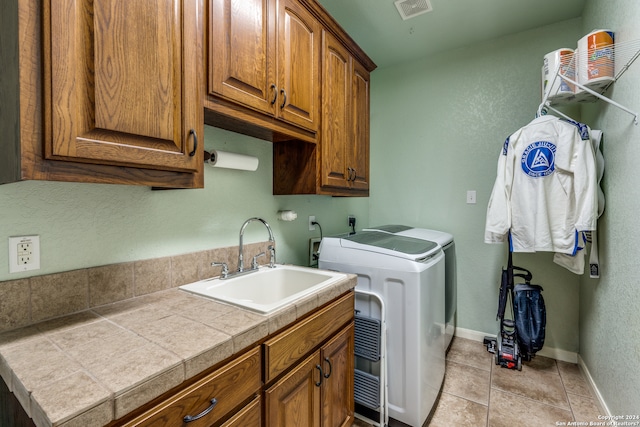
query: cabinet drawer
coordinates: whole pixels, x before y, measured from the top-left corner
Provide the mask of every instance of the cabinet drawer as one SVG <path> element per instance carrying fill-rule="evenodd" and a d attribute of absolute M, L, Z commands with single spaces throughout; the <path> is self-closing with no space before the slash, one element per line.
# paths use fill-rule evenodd
<path fill-rule="evenodd" d="M 290 367 L 342 327 L 354 317 L 354 293 L 352 291 L 336 301 L 278 335 L 264 342 L 265 368 L 265 382 L 269 382 Z"/>
<path fill-rule="evenodd" d="M 220 427 L 261 427 L 261 398 L 258 396 L 235 415 Z"/>
<path fill-rule="evenodd" d="M 189 427 L 208 426 L 219 420 L 253 394 L 257 394 L 261 386 L 261 364 L 260 347 L 252 350 L 178 393 L 131 422 L 128 426 L 154 426 L 183 425 L 185 415 L 195 416 L 200 414 L 212 405 L 211 400 L 215 398 L 217 402 L 212 410 L 204 416 L 189 423 Z"/>

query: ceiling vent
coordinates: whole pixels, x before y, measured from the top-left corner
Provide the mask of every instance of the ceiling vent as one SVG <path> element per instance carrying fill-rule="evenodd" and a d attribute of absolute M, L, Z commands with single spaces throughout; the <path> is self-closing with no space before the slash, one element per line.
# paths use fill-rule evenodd
<path fill-rule="evenodd" d="M 406 20 L 425 13 L 432 11 L 430 0 L 397 0 L 395 4 L 403 20 Z"/>

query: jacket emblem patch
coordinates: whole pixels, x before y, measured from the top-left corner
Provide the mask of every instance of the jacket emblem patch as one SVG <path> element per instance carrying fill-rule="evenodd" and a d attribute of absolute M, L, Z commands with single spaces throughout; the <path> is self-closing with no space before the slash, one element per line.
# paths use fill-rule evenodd
<path fill-rule="evenodd" d="M 531 144 L 524 150 L 521 161 L 522 170 L 528 175 L 535 178 L 548 176 L 554 172 L 555 168 L 555 157 L 556 147 L 553 143 L 546 141 L 538 141 Z"/>

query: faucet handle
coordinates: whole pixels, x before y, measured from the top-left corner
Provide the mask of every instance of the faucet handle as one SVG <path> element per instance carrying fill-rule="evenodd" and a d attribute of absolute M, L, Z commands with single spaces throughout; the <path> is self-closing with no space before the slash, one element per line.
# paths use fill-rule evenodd
<path fill-rule="evenodd" d="M 224 262 L 212 262 L 211 265 L 213 267 L 218 266 L 222 266 L 221 278 L 223 279 L 227 278 L 227 277 L 229 273 L 228 264 Z"/>
<path fill-rule="evenodd" d="M 259 267 L 259 265 L 257 261 L 257 258 L 261 257 L 266 255 L 265 252 L 262 252 L 253 257 L 252 262 L 252 269 L 258 269 Z"/>
<path fill-rule="evenodd" d="M 276 267 L 275 266 L 276 258 L 276 253 L 275 248 L 273 245 L 269 245 L 268 248 L 270 255 L 269 267 L 272 268 Z"/>

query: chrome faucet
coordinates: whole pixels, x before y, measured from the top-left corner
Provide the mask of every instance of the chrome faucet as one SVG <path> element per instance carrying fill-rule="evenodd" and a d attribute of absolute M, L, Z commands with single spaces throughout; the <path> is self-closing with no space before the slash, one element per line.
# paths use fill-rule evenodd
<path fill-rule="evenodd" d="M 254 221 L 258 221 L 262 223 L 267 228 L 269 235 L 269 241 L 273 244 L 269 245 L 270 259 L 269 267 L 273 268 L 275 263 L 275 251 L 274 247 L 275 243 L 275 239 L 271 228 L 267 222 L 263 218 L 253 217 L 245 221 L 240 230 L 239 237 L 238 273 L 239 273 L 244 271 L 243 248 L 243 236 L 245 229 L 249 223 Z M 252 268 L 257 269 L 256 257 L 254 257 Z"/>

